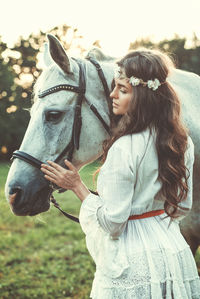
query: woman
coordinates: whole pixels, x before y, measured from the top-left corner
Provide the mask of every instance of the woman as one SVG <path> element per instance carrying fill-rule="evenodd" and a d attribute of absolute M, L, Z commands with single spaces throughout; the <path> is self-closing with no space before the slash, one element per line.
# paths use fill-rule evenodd
<path fill-rule="evenodd" d="M 104 145 L 103 165 L 100 171 L 97 183 L 98 195 L 92 195 L 82 181 L 76 169 L 69 161 L 65 161 L 69 171 L 48 160 L 49 165 L 43 165 L 42 170 L 45 174 L 46 179 L 65 189 L 71 189 L 82 201 L 80 212 L 80 224 L 86 236 L 87 247 L 96 264 L 96 271 L 91 293 L 91 298 L 100 299 L 151 298 L 196 299 L 200 298 L 200 284 L 194 259 L 190 249 L 180 232 L 178 223 L 192 207 L 192 173 L 194 158 L 194 151 L 193 144 L 181 121 L 179 99 L 167 79 L 173 64 L 168 57 L 158 51 L 140 50 L 129 53 L 117 63 L 118 67 L 114 81 L 115 85 L 110 96 L 113 102 L 113 113 L 121 119 L 113 130 L 112 136 Z"/>

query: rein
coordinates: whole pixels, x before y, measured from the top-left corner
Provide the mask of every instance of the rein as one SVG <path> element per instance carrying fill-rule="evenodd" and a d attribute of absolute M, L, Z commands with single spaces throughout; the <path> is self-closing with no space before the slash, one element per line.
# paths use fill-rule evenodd
<path fill-rule="evenodd" d="M 72 137 L 69 143 L 59 155 L 55 160 L 56 164 L 68 152 L 67 159 L 70 161 L 72 161 L 73 154 L 75 147 L 78 151 L 79 147 L 80 136 L 82 123 L 81 111 L 83 99 L 88 104 L 91 110 L 100 121 L 107 132 L 110 135 L 109 127 L 100 114 L 95 106 L 86 99 L 85 95 L 86 89 L 85 72 L 85 68 L 82 61 L 73 58 L 77 63 L 79 67 L 79 86 L 75 86 L 68 84 L 63 84 L 57 85 L 42 92 L 38 96 L 39 98 L 43 98 L 48 95 L 55 93 L 62 90 L 70 91 L 74 92 L 78 94 L 74 117 L 72 132 Z M 87 59 L 94 65 L 98 72 L 99 77 L 103 85 L 109 110 L 109 117 L 111 118 L 112 107 L 109 95 L 110 94 L 106 79 L 103 72 L 101 67 L 97 61 L 92 58 Z M 17 150 L 12 154 L 11 160 L 17 158 L 31 165 L 40 170 L 41 164 L 45 164 L 43 162 L 30 155 L 25 152 Z M 50 200 L 54 206 L 58 209 L 68 218 L 74 221 L 79 223 L 79 219 L 76 217 L 63 211 L 58 204 L 55 199 L 52 193 L 57 189 L 59 193 L 67 191 L 65 189 L 61 188 L 54 184 L 50 183 L 49 188 L 50 186 L 51 191 Z M 97 194 L 95 191 L 89 190 L 92 194 Z"/>

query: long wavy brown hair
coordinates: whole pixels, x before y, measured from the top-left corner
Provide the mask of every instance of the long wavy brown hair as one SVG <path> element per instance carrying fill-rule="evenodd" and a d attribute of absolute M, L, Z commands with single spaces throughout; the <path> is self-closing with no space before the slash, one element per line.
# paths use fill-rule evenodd
<path fill-rule="evenodd" d="M 141 50 L 133 51 L 129 53 L 119 61 L 117 63 L 123 70 L 128 78 L 134 76 L 141 79 L 146 82 L 156 78 L 162 83 L 157 90 L 154 91 L 146 86 L 140 85 L 133 87 L 133 93 L 127 113 L 118 118 L 118 122 L 112 124 L 112 135 L 109 140 L 106 140 L 103 145 L 103 157 L 102 162 L 105 161 L 109 149 L 116 140 L 122 136 L 140 132 L 148 128 L 156 130 L 156 146 L 159 164 L 159 179 L 162 184 L 161 193 L 165 200 L 164 207 L 165 211 L 172 219 L 177 217 L 178 203 L 186 199 L 188 191 L 188 186 L 187 182 L 188 176 L 188 171 L 185 165 L 184 156 L 187 146 L 187 142 L 188 132 L 181 120 L 181 110 L 179 98 L 168 81 L 168 77 L 170 72 L 174 67 L 172 60 L 166 55 L 156 50 L 151 50 L 143 49 Z"/>

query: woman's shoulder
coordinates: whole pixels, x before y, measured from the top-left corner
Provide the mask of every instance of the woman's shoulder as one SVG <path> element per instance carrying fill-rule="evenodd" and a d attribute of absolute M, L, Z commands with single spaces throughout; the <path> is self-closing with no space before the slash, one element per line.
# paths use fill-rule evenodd
<path fill-rule="evenodd" d="M 187 148 L 185 154 L 186 161 L 189 160 L 195 161 L 194 160 L 194 144 L 191 137 L 188 135 L 187 146 Z"/>
<path fill-rule="evenodd" d="M 137 152 L 141 152 L 143 147 L 145 147 L 149 140 L 150 139 L 154 138 L 155 134 L 156 133 L 152 131 L 151 132 L 149 128 L 141 132 L 137 133 L 130 134 L 122 136 L 114 142 L 113 147 L 114 148 L 119 148 L 126 152 L 126 150 L 130 151 L 130 149 L 134 149 L 134 152 L 139 151 Z"/>
<path fill-rule="evenodd" d="M 188 135 L 188 141 L 187 148 L 193 151 L 194 149 L 194 144 L 191 137 Z"/>

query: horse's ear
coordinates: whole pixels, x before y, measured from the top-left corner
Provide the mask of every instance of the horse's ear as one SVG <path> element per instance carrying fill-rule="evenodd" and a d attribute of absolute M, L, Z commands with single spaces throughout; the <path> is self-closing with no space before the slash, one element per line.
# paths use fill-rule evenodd
<path fill-rule="evenodd" d="M 66 73 L 71 73 L 70 61 L 64 49 L 58 39 L 54 36 L 50 34 L 47 34 L 47 37 L 49 41 L 49 50 L 52 58 L 62 70 Z"/>
<path fill-rule="evenodd" d="M 46 67 L 50 66 L 53 62 L 53 60 L 49 52 L 49 48 L 48 43 L 45 43 L 44 46 L 43 60 Z"/>

